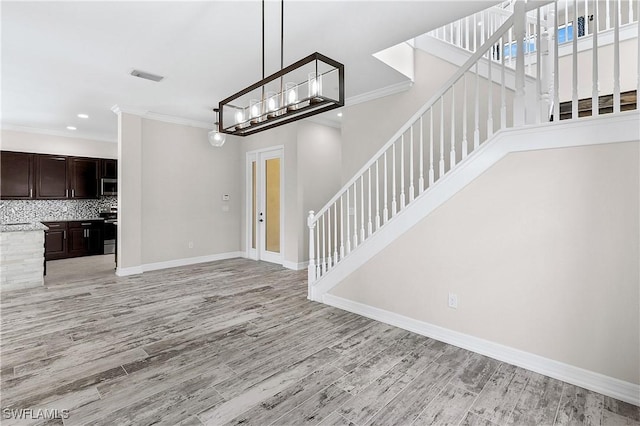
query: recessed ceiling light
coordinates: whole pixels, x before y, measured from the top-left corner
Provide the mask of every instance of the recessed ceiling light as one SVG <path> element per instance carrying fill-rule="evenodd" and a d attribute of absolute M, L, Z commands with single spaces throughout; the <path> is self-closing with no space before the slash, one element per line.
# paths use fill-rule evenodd
<path fill-rule="evenodd" d="M 77 114 L 77 117 L 85 119 L 89 118 L 90 117 L 86 114 L 80 113 L 81 114 Z"/>
<path fill-rule="evenodd" d="M 342 112 L 340 112 L 336 115 L 339 117 L 342 117 L 343 116 Z"/>
<path fill-rule="evenodd" d="M 77 128 L 73 126 L 67 126 L 66 128 L 69 130 L 76 130 Z"/>

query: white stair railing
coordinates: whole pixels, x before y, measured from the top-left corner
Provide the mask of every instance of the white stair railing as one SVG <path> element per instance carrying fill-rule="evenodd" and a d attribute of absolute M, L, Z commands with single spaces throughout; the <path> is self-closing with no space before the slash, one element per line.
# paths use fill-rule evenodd
<path fill-rule="evenodd" d="M 527 13 L 525 24 L 525 57 L 526 73 L 532 76 L 537 76 L 535 66 L 537 57 L 536 52 L 537 39 L 550 27 L 554 27 L 554 34 L 558 34 L 558 46 L 570 46 L 577 40 L 599 33 L 613 32 L 618 27 L 632 26 L 638 22 L 638 11 L 637 0 L 559 0 L 544 8 L 540 8 L 540 2 Z M 430 31 L 427 35 L 473 53 L 484 41 L 514 10 L 515 1 L 507 1 Z M 508 68 L 515 68 L 515 56 L 513 51 L 515 47 L 515 39 L 512 32 L 506 36 L 506 42 L 498 48 L 505 56 Z M 548 16 L 558 16 L 557 22 L 547 21 Z M 538 14 L 542 14 L 543 20 L 538 19 Z"/>
<path fill-rule="evenodd" d="M 469 58 L 429 101 L 421 107 L 318 213 L 310 212 L 307 219 L 309 230 L 309 258 L 308 281 L 310 288 L 344 260 L 420 197 L 426 196 L 431 188 L 497 132 L 505 128 L 549 121 L 549 110 L 555 118 L 560 116 L 560 99 L 559 84 L 561 72 L 572 74 L 571 116 L 565 118 L 578 119 L 578 80 L 576 76 L 578 53 L 574 38 L 571 67 L 560 68 L 558 58 L 558 30 L 562 24 L 558 18 L 558 2 L 543 6 L 522 0 L 513 1 L 513 14 L 505 19 L 475 50 Z M 535 19 L 534 25 L 540 35 L 533 40 L 538 84 L 534 90 L 525 91 L 525 44 L 530 40 L 527 36 L 527 14 L 532 12 Z M 613 83 L 613 113 L 620 113 L 620 58 L 619 53 L 620 9 L 614 4 L 612 28 L 615 36 L 612 79 Z M 599 82 L 603 77 L 598 71 L 598 27 L 593 36 L 593 92 L 592 115 L 598 114 L 600 101 Z M 515 88 L 507 90 L 505 83 L 506 54 L 495 54 L 503 46 L 514 41 Z M 478 70 L 481 61 L 491 61 L 496 65 L 487 67 L 487 78 L 480 77 Z M 499 66 L 499 77 L 494 79 L 491 69 Z M 640 9 L 640 0 L 635 0 L 636 10 Z M 640 69 L 640 44 L 637 61 Z M 640 86 L 640 70 L 636 83 Z M 598 9 L 594 8 L 597 23 Z"/>

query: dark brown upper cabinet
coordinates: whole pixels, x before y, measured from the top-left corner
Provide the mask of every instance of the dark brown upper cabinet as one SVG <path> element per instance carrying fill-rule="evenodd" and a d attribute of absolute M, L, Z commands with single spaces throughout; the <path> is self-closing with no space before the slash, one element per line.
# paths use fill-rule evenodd
<path fill-rule="evenodd" d="M 113 159 L 101 159 L 101 178 L 112 179 L 117 179 L 117 160 Z"/>
<path fill-rule="evenodd" d="M 104 171 L 117 174 L 117 160 L 93 158 L 73 157 L 61 155 L 27 153 L 8 151 L 0 151 L 1 162 L 0 199 L 96 199 L 100 197 L 100 179 Z M 106 166 L 104 162 L 112 162 Z"/>
<path fill-rule="evenodd" d="M 0 199 L 34 199 L 36 194 L 34 188 L 34 154 L 16 152 L 4 151 L 0 153 Z"/>
<path fill-rule="evenodd" d="M 52 155 L 36 155 L 36 197 L 40 199 L 64 199 L 70 197 L 68 173 L 68 158 L 64 156 Z"/>
<path fill-rule="evenodd" d="M 70 157 L 68 160 L 69 194 L 69 198 L 78 199 L 86 199 L 99 198 L 99 179 L 100 159 L 92 158 L 82 158 Z"/>

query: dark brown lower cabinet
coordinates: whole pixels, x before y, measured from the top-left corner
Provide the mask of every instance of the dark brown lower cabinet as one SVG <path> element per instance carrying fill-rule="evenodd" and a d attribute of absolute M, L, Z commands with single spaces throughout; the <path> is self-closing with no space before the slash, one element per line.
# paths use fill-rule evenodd
<path fill-rule="evenodd" d="M 103 226 L 103 221 L 73 221 L 68 224 L 69 228 L 68 251 L 69 257 L 92 255 L 104 253 Z"/>
<path fill-rule="evenodd" d="M 50 228 L 45 233 L 45 260 L 51 260 L 60 259 L 68 257 L 67 252 L 67 222 L 47 222 L 43 224 Z"/>
<path fill-rule="evenodd" d="M 71 221 L 67 222 L 45 222 L 44 224 L 50 228 L 45 235 L 45 259 L 50 260 L 93 255 L 104 254 L 103 221 Z"/>

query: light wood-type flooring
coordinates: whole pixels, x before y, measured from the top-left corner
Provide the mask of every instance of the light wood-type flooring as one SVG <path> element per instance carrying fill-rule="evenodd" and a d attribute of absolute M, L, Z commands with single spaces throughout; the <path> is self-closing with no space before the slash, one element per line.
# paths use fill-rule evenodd
<path fill-rule="evenodd" d="M 234 259 L 119 278 L 114 276 L 110 256 L 50 262 L 46 288 L 2 293 L 1 306 L 1 408 L 70 410 L 64 425 L 164 424 L 169 425 L 411 425 L 434 424 L 497 425 L 640 424 L 640 410 L 635 406 L 474 353 L 306 299 L 306 271 L 293 272 L 274 265 L 240 259 Z M 17 423 L 3 415 L 2 426 Z M 39 424 L 63 424 L 63 420 L 44 421 Z"/>

